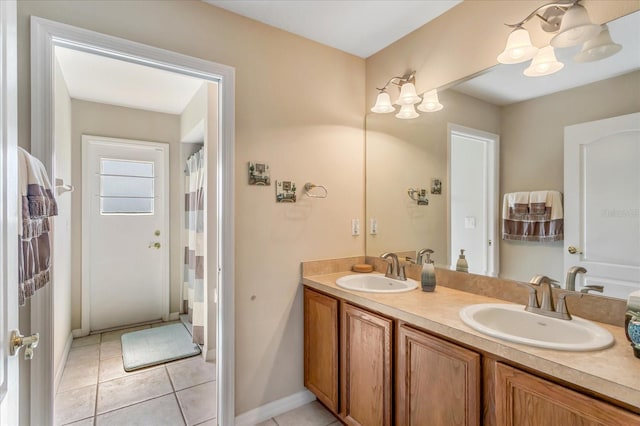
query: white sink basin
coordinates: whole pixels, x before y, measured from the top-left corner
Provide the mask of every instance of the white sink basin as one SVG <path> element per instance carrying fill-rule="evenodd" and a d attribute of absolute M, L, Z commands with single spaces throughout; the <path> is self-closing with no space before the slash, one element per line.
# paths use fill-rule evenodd
<path fill-rule="evenodd" d="M 375 293 L 396 293 L 410 291 L 418 287 L 417 281 L 407 278 L 407 281 L 398 280 L 387 278 L 381 274 L 359 274 L 357 275 L 349 275 L 336 280 L 336 284 L 340 287 L 351 290 Z"/>
<path fill-rule="evenodd" d="M 613 344 L 614 338 L 607 330 L 589 321 L 574 316 L 572 320 L 562 320 L 531 313 L 524 310 L 524 306 L 503 304 L 479 304 L 468 306 L 460 310 L 459 314 L 463 322 L 472 328 L 482 333 L 512 342 L 543 348 L 568 351 L 587 351 L 607 348 Z"/>

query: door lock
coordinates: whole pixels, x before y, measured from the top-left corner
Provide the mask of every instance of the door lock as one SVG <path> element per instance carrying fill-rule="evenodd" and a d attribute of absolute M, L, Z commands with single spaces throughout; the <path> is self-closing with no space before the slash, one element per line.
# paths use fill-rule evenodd
<path fill-rule="evenodd" d="M 152 248 L 159 249 L 161 248 L 161 243 L 159 242 L 153 242 L 149 244 L 148 248 Z"/>
<path fill-rule="evenodd" d="M 32 359 L 34 355 L 34 349 L 38 346 L 39 340 L 39 333 L 35 333 L 29 336 L 22 336 L 18 330 L 14 330 L 11 332 L 10 343 L 10 355 L 14 355 L 18 353 L 19 349 L 24 346 L 25 347 L 24 358 L 28 360 Z"/>
<path fill-rule="evenodd" d="M 568 252 L 571 254 L 584 254 L 580 250 L 573 246 L 569 246 L 568 248 Z"/>

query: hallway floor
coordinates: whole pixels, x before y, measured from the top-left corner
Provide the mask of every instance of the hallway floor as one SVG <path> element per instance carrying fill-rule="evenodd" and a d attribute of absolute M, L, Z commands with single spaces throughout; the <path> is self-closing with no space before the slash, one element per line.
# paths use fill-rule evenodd
<path fill-rule="evenodd" d="M 131 425 L 166 426 L 190 425 L 214 426 L 216 414 L 215 364 L 206 362 L 199 356 L 184 359 L 128 373 L 123 370 L 120 336 L 124 333 L 151 327 L 143 326 L 129 329 L 108 332 L 75 339 L 72 344 L 55 399 L 55 424 L 81 426 Z M 337 426 L 341 424 L 322 405 L 316 401 L 263 422 L 260 426 Z M 160 326 L 168 323 L 159 323 L 152 326 Z"/>

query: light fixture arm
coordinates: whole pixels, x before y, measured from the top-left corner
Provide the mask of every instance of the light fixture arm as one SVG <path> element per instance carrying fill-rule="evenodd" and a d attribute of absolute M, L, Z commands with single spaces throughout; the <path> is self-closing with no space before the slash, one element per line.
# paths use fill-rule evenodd
<path fill-rule="evenodd" d="M 581 0 L 560 0 L 548 3 L 540 6 L 533 11 L 525 18 L 519 22 L 514 24 L 509 24 L 505 23 L 505 25 L 512 28 L 516 28 L 520 27 L 534 17 L 537 17 L 546 23 L 548 23 L 547 17 L 539 14 L 540 11 L 545 10 L 550 7 L 556 7 L 563 10 L 563 12 L 570 7 L 578 3 Z"/>
<path fill-rule="evenodd" d="M 385 85 L 381 88 L 375 88 L 378 90 L 382 92 L 386 90 L 386 89 L 390 84 L 394 84 L 399 87 L 406 83 L 415 83 L 415 71 L 411 71 L 401 77 L 393 77 L 389 79 Z M 399 82 L 397 82 L 393 80 L 397 80 Z"/>

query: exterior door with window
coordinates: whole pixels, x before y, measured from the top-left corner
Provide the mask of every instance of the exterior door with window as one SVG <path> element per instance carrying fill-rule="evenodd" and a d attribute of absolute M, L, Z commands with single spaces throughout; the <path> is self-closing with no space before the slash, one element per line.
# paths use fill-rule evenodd
<path fill-rule="evenodd" d="M 89 291 L 88 313 L 91 331 L 168 318 L 168 273 L 169 269 L 168 248 L 168 213 L 166 192 L 168 188 L 168 171 L 165 166 L 168 158 L 168 148 L 166 144 L 83 136 L 84 157 L 83 162 L 83 288 Z"/>

